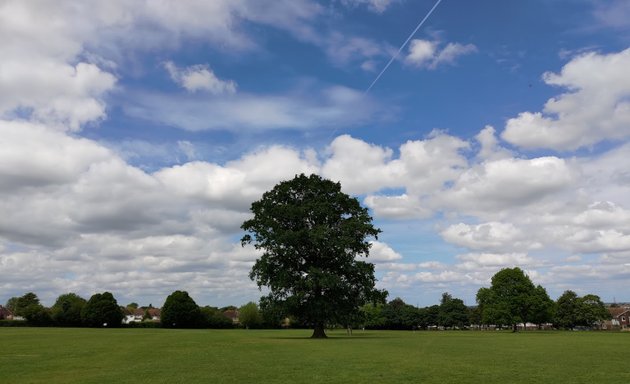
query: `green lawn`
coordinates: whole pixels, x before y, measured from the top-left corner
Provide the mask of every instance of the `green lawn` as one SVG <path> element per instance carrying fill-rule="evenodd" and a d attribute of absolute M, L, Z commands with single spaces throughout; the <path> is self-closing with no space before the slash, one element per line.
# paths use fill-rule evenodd
<path fill-rule="evenodd" d="M 309 330 L 278 330 L 272 331 L 220 330 L 105 329 L 17 328 L 0 328 L 0 382 L 5 383 L 116 383 L 338 383 L 554 383 L 630 383 L 630 333 L 596 332 L 528 332 L 524 333 L 460 331 L 442 332 L 417 332 L 355 331 L 354 336 L 348 338 L 343 331 L 330 332 L 327 340 L 311 340 Z"/>

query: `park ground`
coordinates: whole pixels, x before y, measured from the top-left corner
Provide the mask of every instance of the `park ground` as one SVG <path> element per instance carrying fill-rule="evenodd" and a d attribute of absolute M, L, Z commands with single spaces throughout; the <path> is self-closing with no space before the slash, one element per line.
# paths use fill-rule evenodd
<path fill-rule="evenodd" d="M 524 332 L 514 333 L 502 331 L 355 331 L 352 337 L 341 331 L 329 331 L 329 339 L 311 340 L 309 330 L 176 330 L 154 329 L 0 328 L 0 377 L 3 383 L 83 383 L 253 383 L 503 383 L 630 383 L 629 355 L 630 333 L 614 332 Z"/>

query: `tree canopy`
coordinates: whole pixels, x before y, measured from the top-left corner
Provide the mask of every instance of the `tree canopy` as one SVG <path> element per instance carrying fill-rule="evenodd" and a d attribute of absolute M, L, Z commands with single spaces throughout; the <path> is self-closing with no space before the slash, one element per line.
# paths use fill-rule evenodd
<path fill-rule="evenodd" d="M 203 320 L 202 314 L 199 307 L 186 291 L 181 291 L 177 290 L 167 297 L 161 311 L 161 322 L 163 327 L 170 328 L 192 328 L 199 327 Z"/>
<path fill-rule="evenodd" d="M 452 297 L 449 293 L 443 293 L 440 306 L 439 305 L 438 320 L 438 324 L 448 328 L 455 327 L 462 328 L 469 324 L 469 310 L 461 299 Z"/>
<path fill-rule="evenodd" d="M 490 288 L 481 288 L 477 294 L 477 301 L 481 310 L 482 322 L 486 324 L 511 325 L 516 332 L 518 323 L 536 322 L 550 317 L 549 310 L 551 301 L 543 287 L 536 287 L 519 267 L 502 269 L 492 277 Z"/>
<path fill-rule="evenodd" d="M 375 289 L 374 265 L 356 258 L 369 255 L 370 239 L 377 237 L 381 230 L 374 227 L 367 209 L 361 206 L 358 200 L 341 192 L 341 185 L 314 175 L 307 176 L 302 174 L 291 180 L 281 182 L 251 205 L 253 218 L 244 222 L 241 228 L 248 232 L 242 239 L 243 245 L 253 242 L 256 248 L 264 251 L 251 270 L 250 277 L 260 287 L 267 286 L 270 292 L 266 299 L 283 308 L 286 314 L 292 315 L 315 328 L 312 337 L 326 337 L 324 329 L 326 323 L 331 322 L 346 324 L 356 317 L 360 307 L 370 301 L 384 301 L 386 292 Z"/>
<path fill-rule="evenodd" d="M 84 325 L 92 327 L 99 327 L 103 326 L 108 327 L 119 327 L 123 318 L 123 314 L 114 296 L 109 292 L 107 292 L 94 294 L 83 307 L 81 311 L 81 317 Z"/>
<path fill-rule="evenodd" d="M 567 290 L 557 299 L 556 311 L 554 321 L 555 325 L 561 328 L 572 329 L 577 326 L 592 327 L 600 321 L 605 320 L 610 318 L 610 314 L 600 299 L 597 295 L 590 294 L 580 297 L 573 291 Z"/>
<path fill-rule="evenodd" d="M 59 296 L 54 304 L 51 308 L 51 312 L 52 318 L 56 325 L 63 326 L 80 326 L 82 323 L 81 312 L 87 301 L 74 293 L 70 293 L 66 294 L 63 294 Z"/>
<path fill-rule="evenodd" d="M 261 326 L 263 322 L 263 319 L 257 304 L 253 302 L 249 302 L 241 307 L 239 310 L 239 320 L 240 324 L 246 328 L 256 328 Z"/>

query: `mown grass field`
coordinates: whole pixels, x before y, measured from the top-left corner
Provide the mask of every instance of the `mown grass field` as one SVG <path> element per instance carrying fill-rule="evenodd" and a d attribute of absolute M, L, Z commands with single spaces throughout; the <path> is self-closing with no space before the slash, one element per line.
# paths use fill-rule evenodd
<path fill-rule="evenodd" d="M 329 332 L 330 339 L 311 341 L 309 330 L 207 330 L 0 328 L 0 383 L 116 383 L 355 383 L 573 383 L 630 383 L 630 333 L 584 332 L 527 332 L 523 333 L 462 331 L 436 332 L 355 331 L 351 338 L 342 331 Z"/>

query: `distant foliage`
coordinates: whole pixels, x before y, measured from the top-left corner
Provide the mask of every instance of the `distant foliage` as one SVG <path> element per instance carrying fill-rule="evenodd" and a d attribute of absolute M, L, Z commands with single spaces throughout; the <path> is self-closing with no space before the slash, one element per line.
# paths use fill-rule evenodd
<path fill-rule="evenodd" d="M 556 305 L 556 310 L 554 318 L 554 323 L 558 328 L 572 329 L 578 326 L 587 327 L 592 327 L 601 321 L 610 319 L 611 315 L 597 295 L 588 294 L 583 297 L 579 297 L 574 291 L 566 290 L 558 299 Z"/>
<path fill-rule="evenodd" d="M 263 322 L 262 316 L 258 307 L 256 303 L 250 302 L 241 307 L 239 310 L 239 321 L 242 326 L 246 328 L 259 328 L 262 326 Z"/>
<path fill-rule="evenodd" d="M 52 320 L 49 309 L 48 309 L 41 305 L 39 299 L 36 294 L 30 292 L 18 298 L 13 305 L 15 309 L 14 313 L 25 318 L 29 325 L 38 326 L 45 326 L 52 325 Z"/>
<path fill-rule="evenodd" d="M 469 325 L 469 311 L 462 299 L 454 298 L 448 293 L 443 293 L 441 303 L 439 308 L 437 325 L 447 328 L 462 328 L 465 326 Z"/>
<path fill-rule="evenodd" d="M 81 317 L 83 324 L 89 327 L 120 327 L 123 317 L 122 311 L 113 295 L 109 292 L 95 294 L 90 298 L 81 310 Z"/>
<path fill-rule="evenodd" d="M 88 301 L 73 293 L 67 293 L 59 296 L 54 304 L 51 308 L 51 313 L 52 319 L 57 326 L 80 326 L 83 324 L 81 316 L 81 312 Z"/>
<path fill-rule="evenodd" d="M 193 299 L 189 296 L 188 292 L 177 290 L 167 297 L 161 312 L 161 322 L 163 327 L 168 328 L 197 328 L 202 326 L 203 320 L 201 312 L 198 306 Z"/>
<path fill-rule="evenodd" d="M 215 307 L 207 306 L 200 308 L 201 316 L 202 320 L 201 327 L 206 328 L 217 328 L 219 329 L 232 328 L 233 326 L 232 320 L 226 317 L 221 310 Z"/>
<path fill-rule="evenodd" d="M 518 324 L 530 322 L 539 323 L 548 321 L 551 317 L 553 305 L 544 288 L 534 286 L 530 279 L 519 267 L 502 269 L 492 277 L 490 288 L 480 288 L 477 294 L 477 302 L 481 311 L 482 323 L 487 324 L 511 326 L 515 332 Z"/>

